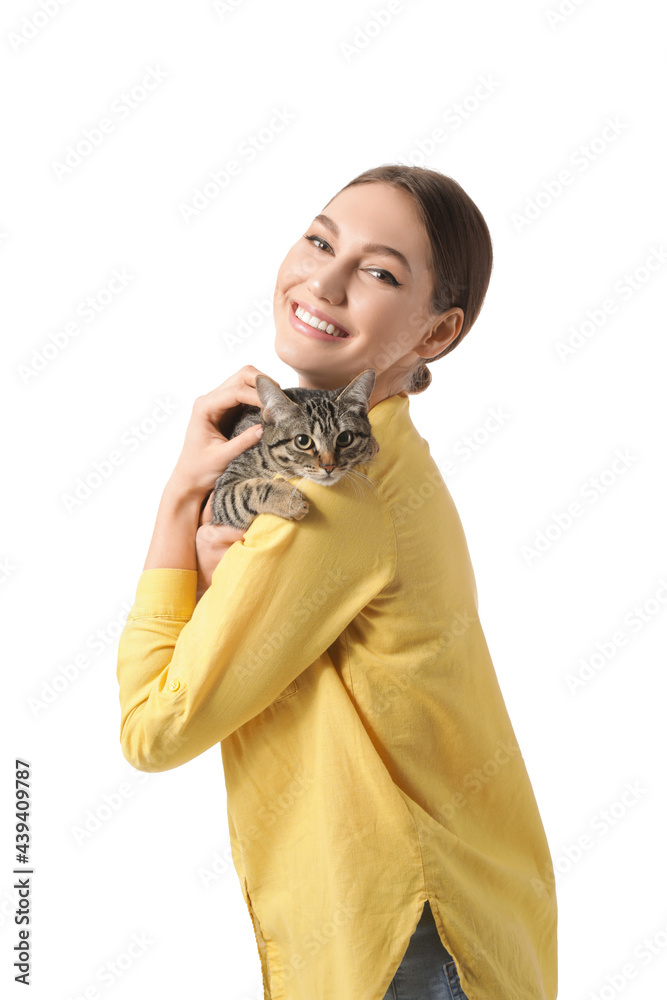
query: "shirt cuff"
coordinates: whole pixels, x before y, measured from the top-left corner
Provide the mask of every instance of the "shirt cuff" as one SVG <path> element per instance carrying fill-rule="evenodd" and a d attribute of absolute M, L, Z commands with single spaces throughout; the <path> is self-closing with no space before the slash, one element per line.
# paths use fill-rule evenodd
<path fill-rule="evenodd" d="M 140 617 L 168 616 L 172 617 L 190 619 L 197 602 L 197 592 L 198 574 L 196 570 L 177 568 L 153 568 L 142 571 L 137 587 L 134 603 L 128 615 L 128 621 Z"/>

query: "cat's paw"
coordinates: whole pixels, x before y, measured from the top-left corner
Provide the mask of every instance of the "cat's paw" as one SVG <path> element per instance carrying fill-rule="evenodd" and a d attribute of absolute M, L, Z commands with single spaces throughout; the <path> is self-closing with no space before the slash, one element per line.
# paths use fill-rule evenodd
<path fill-rule="evenodd" d="M 298 491 L 292 496 L 289 506 L 289 515 L 291 520 L 300 520 L 308 513 L 309 507 L 309 502 L 303 494 Z"/>
<path fill-rule="evenodd" d="M 298 490 L 291 489 L 288 491 L 282 491 L 277 495 L 272 498 L 271 510 L 279 516 L 289 520 L 300 520 L 306 515 L 309 509 L 309 503 L 305 496 Z"/>

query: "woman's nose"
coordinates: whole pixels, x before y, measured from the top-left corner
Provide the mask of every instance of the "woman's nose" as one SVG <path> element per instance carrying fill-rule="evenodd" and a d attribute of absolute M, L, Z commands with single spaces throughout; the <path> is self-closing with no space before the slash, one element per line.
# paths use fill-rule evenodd
<path fill-rule="evenodd" d="M 335 261 L 322 262 L 310 275 L 307 283 L 310 291 L 315 295 L 333 305 L 338 305 L 346 298 L 345 277 L 337 266 Z"/>

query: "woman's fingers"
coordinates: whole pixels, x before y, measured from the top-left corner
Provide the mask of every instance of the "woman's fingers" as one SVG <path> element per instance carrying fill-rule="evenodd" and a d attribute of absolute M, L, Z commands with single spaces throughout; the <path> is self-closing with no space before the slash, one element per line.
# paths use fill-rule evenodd
<path fill-rule="evenodd" d="M 214 423 L 228 410 L 244 402 L 261 408 L 261 403 L 255 385 L 255 376 L 262 373 L 252 365 L 246 365 L 227 380 L 209 392 L 195 399 L 195 405 L 203 408 Z"/>
<path fill-rule="evenodd" d="M 222 547 L 228 546 L 235 541 L 243 537 L 246 529 L 238 529 L 228 525 L 222 524 L 213 524 L 209 521 L 203 523 L 198 530 L 198 536 L 200 541 L 212 550 L 217 550 Z"/>
<path fill-rule="evenodd" d="M 207 590 L 211 583 L 214 571 L 233 543 L 243 537 L 244 531 L 225 525 L 214 525 L 210 523 L 204 523 L 196 532 L 196 549 L 198 578 L 197 599 Z"/>
<path fill-rule="evenodd" d="M 207 501 L 201 513 L 199 522 L 200 526 L 210 523 L 212 516 L 212 510 L 213 490 L 209 496 Z"/>
<path fill-rule="evenodd" d="M 200 516 L 200 528 L 211 529 L 201 532 L 202 536 L 208 543 L 223 544 L 228 544 L 243 537 L 244 534 L 247 529 L 237 529 L 232 526 L 223 524 L 211 524 L 212 512 L 212 504 L 213 494 L 211 493 L 206 503 Z"/>
<path fill-rule="evenodd" d="M 197 602 L 210 586 L 212 581 L 213 573 L 226 553 L 235 541 L 243 537 L 244 531 L 225 525 L 214 525 L 209 522 L 199 526 L 196 535 L 197 575 Z"/>
<path fill-rule="evenodd" d="M 231 461 L 249 447 L 258 443 L 261 424 L 255 424 L 233 437 L 228 437 L 227 432 L 232 433 L 236 420 L 232 411 L 238 410 L 240 404 L 246 402 L 261 409 L 259 398 L 255 386 L 255 376 L 261 373 L 253 366 L 247 365 L 215 389 L 195 400 L 185 436 L 184 444 L 172 475 L 173 482 L 182 490 L 199 492 L 202 497 L 212 489 L 217 479 Z"/>
<path fill-rule="evenodd" d="M 253 425 L 224 443 L 224 457 L 227 464 L 248 448 L 257 444 L 262 435 L 263 429 L 261 423 Z"/>

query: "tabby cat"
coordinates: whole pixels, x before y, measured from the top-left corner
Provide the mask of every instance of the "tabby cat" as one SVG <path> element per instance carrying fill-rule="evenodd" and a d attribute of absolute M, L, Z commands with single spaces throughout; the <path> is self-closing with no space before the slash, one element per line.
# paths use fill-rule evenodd
<path fill-rule="evenodd" d="M 259 513 L 269 512 L 290 520 L 301 520 L 309 510 L 307 498 L 292 483 L 272 478 L 278 472 L 286 479 L 298 476 L 326 485 L 333 485 L 356 466 L 372 459 L 380 447 L 373 436 L 367 414 L 376 376 L 375 370 L 370 368 L 363 371 L 344 387 L 328 390 L 301 387 L 282 389 L 273 379 L 261 374 L 256 375 L 256 387 L 262 408 L 242 403 L 235 424 L 225 433 L 228 438 L 234 437 L 253 424 L 260 422 L 265 429 L 259 441 L 234 458 L 216 481 L 212 496 L 212 523 L 228 525 L 245 530 Z"/>

